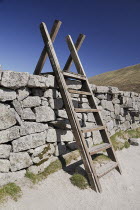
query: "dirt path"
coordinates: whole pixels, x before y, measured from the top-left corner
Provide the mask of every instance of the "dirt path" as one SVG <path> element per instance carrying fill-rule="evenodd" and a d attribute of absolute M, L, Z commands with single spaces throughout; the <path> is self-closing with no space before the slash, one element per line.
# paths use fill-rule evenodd
<path fill-rule="evenodd" d="M 105 176 L 101 179 L 101 183 L 103 188 L 103 193 L 101 194 L 95 192 L 90 189 L 81 190 L 71 184 L 69 179 L 70 175 L 62 170 L 53 174 L 39 184 L 35 186 L 31 189 L 26 186 L 22 188 L 23 195 L 17 202 L 10 200 L 2 207 L 0 209 L 5 210 L 94 210 L 140 210 L 140 146 L 132 146 L 128 149 L 124 149 L 123 151 L 116 152 L 123 172 L 121 176 L 116 170 L 111 172 Z"/>

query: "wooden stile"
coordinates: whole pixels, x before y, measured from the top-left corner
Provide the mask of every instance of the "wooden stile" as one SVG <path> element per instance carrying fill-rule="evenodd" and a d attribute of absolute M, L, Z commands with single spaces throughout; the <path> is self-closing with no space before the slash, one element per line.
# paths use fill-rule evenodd
<path fill-rule="evenodd" d="M 102 118 L 89 83 L 77 52 L 80 48 L 85 36 L 81 34 L 78 38 L 75 45 L 74 44 L 71 37 L 67 35 L 66 40 L 70 51 L 70 55 L 66 63 L 63 71 L 61 70 L 60 65 L 53 46 L 53 42 L 58 30 L 57 26 L 54 26 L 54 30 L 56 27 L 57 29 L 52 39 L 52 36 L 50 36 L 45 23 L 42 22 L 40 25 L 41 34 L 45 45 L 44 49 L 44 57 L 40 58 L 40 63 L 36 69 L 36 74 L 40 74 L 41 71 L 47 56 L 49 57 L 55 77 L 57 83 L 63 99 L 64 104 L 71 126 L 74 136 L 84 164 L 85 169 L 89 178 L 90 183 L 92 188 L 93 189 L 100 192 L 102 191 L 101 185 L 98 179 L 112 170 L 117 169 L 121 174 L 121 170 L 113 148 L 111 143 L 107 132 L 106 127 L 103 122 Z M 98 170 L 96 170 L 92 160 L 92 155 L 104 150 L 106 150 L 108 155 L 112 161 Z M 89 149 L 85 140 L 84 133 L 98 131 L 99 131 L 103 140 L 103 144 L 92 147 L 94 148 Z M 85 113 L 85 112 L 89 113 L 93 113 L 96 122 L 96 126 L 92 128 L 81 127 L 79 121 L 77 117 L 77 113 Z M 79 108 L 74 108 L 72 101 L 71 95 L 73 93 L 81 95 L 86 95 L 91 108 L 87 109 Z M 76 79 L 80 80 L 82 83 L 82 90 L 69 89 L 66 83 L 65 78 Z M 78 74 L 70 72 L 68 72 L 72 63 L 72 60 L 76 67 Z M 41 74 L 44 75 L 45 73 Z"/>

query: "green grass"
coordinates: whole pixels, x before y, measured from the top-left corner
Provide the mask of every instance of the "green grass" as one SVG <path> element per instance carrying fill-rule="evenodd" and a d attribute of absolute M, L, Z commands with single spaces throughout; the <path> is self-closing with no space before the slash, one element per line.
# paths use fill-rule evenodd
<path fill-rule="evenodd" d="M 128 141 L 129 138 L 140 138 L 140 128 L 136 128 L 138 129 L 133 129 L 125 131 L 121 131 L 116 133 L 110 138 L 113 146 L 115 150 L 122 150 L 124 148 L 129 148 L 130 146 L 129 142 Z M 125 141 L 124 143 L 120 141 L 119 142 L 119 138 L 123 139 Z"/>
<path fill-rule="evenodd" d="M 71 183 L 75 186 L 76 186 L 81 189 L 85 189 L 89 187 L 89 185 L 88 181 L 83 175 L 79 174 L 73 174 L 70 179 Z"/>
<path fill-rule="evenodd" d="M 62 169 L 62 162 L 61 164 L 60 160 L 57 160 L 53 162 L 41 173 L 39 174 L 34 174 L 31 172 L 27 171 L 25 175 L 25 176 L 31 180 L 33 184 L 35 184 L 44 179 L 48 177 L 48 175 L 52 174 L 52 173 L 56 172 L 61 169 Z"/>
<path fill-rule="evenodd" d="M 63 157 L 64 165 L 69 165 L 73 160 L 77 160 L 80 156 L 80 152 L 78 150 L 74 150 L 76 151 L 73 151 L 67 154 L 63 155 Z"/>
<path fill-rule="evenodd" d="M 90 78 L 89 77 L 89 82 L 92 84 L 104 86 L 113 86 L 117 87 L 121 90 L 126 91 L 131 91 L 140 93 L 140 84 L 139 80 L 140 76 L 140 64 L 136 64 L 138 65 L 135 65 L 123 68 L 118 70 L 112 71 L 107 72 L 102 74 L 97 75 Z M 131 81 L 130 79 L 131 77 Z"/>
<path fill-rule="evenodd" d="M 10 183 L 6 185 L 4 185 L 4 186 L 0 188 L 0 203 L 4 202 L 9 197 L 16 201 L 17 201 L 17 200 L 21 195 L 21 190 L 19 186 L 18 186 L 14 183 Z"/>
<path fill-rule="evenodd" d="M 93 156 L 93 161 L 96 162 L 101 163 L 105 161 L 109 161 L 110 159 L 107 155 L 101 154 L 100 153 Z"/>

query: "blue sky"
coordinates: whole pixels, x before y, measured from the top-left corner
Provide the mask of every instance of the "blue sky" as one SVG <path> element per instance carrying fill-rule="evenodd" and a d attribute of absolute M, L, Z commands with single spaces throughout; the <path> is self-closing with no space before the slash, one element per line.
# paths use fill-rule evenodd
<path fill-rule="evenodd" d="M 46 0 L 0 0 L 0 64 L 2 64 L 3 69 L 7 69 L 20 72 L 26 72 L 33 73 L 35 67 L 41 52 L 44 45 L 42 39 L 39 29 L 39 25 L 43 20 L 47 25 L 48 29 L 50 30 L 55 19 L 61 20 L 63 23 L 54 44 L 62 69 L 69 53 L 65 38 L 69 33 L 75 41 L 80 33 L 86 34 L 86 38 L 79 52 L 79 55 L 88 77 L 105 72 L 140 63 L 140 0 L 52 0 L 54 1 Z M 43 71 L 50 71 L 51 67 L 48 60 L 45 65 Z"/>

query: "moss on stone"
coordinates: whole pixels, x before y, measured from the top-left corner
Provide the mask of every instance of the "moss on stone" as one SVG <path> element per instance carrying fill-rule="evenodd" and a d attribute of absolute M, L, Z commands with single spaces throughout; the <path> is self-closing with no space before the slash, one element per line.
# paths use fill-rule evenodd
<path fill-rule="evenodd" d="M 31 172 L 27 171 L 25 175 L 25 176 L 31 180 L 33 184 L 35 184 L 44 179 L 48 177 L 47 176 L 53 173 L 58 171 L 58 170 L 62 169 L 62 162 L 61 164 L 60 160 L 57 160 L 51 163 L 50 164 L 47 168 L 45 168 L 43 172 L 39 174 L 35 174 Z"/>
<path fill-rule="evenodd" d="M 133 129 L 125 131 L 120 131 L 116 133 L 110 138 L 113 146 L 115 150 L 122 150 L 124 148 L 129 148 L 130 145 L 128 141 L 129 138 L 140 138 L 140 128 L 136 128 L 138 129 Z M 119 141 L 119 139 L 123 139 L 125 141 L 123 142 Z"/>
<path fill-rule="evenodd" d="M 35 163 L 36 166 L 40 166 L 40 165 L 50 159 L 48 158 L 50 157 L 43 159 L 37 163 Z"/>
<path fill-rule="evenodd" d="M 45 153 L 46 154 L 50 149 L 50 145 L 48 145 L 48 146 L 44 148 L 42 152 L 39 154 L 38 155 L 39 158 L 42 159 Z"/>

